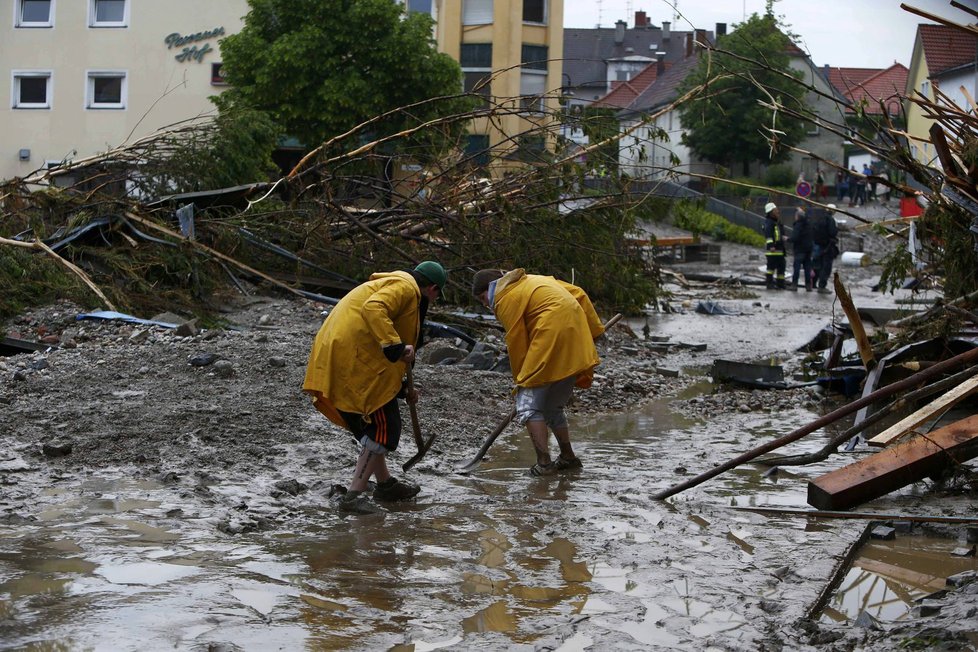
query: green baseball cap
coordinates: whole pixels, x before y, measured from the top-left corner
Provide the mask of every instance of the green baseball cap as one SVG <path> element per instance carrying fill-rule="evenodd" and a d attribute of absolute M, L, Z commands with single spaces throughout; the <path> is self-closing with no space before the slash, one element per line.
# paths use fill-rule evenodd
<path fill-rule="evenodd" d="M 447 282 L 448 276 L 442 265 L 434 261 L 424 261 L 416 266 L 415 271 L 421 274 L 440 289 L 443 289 Z"/>

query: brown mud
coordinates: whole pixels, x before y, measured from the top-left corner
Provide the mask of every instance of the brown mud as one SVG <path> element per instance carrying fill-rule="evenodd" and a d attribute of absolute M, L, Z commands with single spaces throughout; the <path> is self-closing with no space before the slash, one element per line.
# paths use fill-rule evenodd
<path fill-rule="evenodd" d="M 325 306 L 273 297 L 229 301 L 226 327 L 183 338 L 161 328 L 106 321 L 75 321 L 75 306 L 54 305 L 11 321 L 5 329 L 27 335 L 43 326 L 75 345 L 47 353 L 0 358 L 0 647 L 46 649 L 527 649 L 842 650 L 972 646 L 977 596 L 968 586 L 948 594 L 936 616 L 879 610 L 874 626 L 858 626 L 841 593 L 830 601 L 829 617 L 811 611 L 868 526 L 866 522 L 763 515 L 739 508 L 755 506 L 805 508 L 806 481 L 865 452 L 839 454 L 817 465 L 770 470 L 761 464 L 748 464 L 662 502 L 649 496 L 809 422 L 837 406 L 841 398 L 813 386 L 771 392 L 715 386 L 706 373 L 715 358 L 781 361 L 792 379 L 803 371 L 801 347 L 843 312 L 831 295 L 676 285 L 668 304 L 681 312 L 656 312 L 614 330 L 598 344 L 602 360 L 592 389 L 579 393 L 571 410 L 574 445 L 585 464 L 583 471 L 540 479 L 526 474 L 533 458 L 526 434 L 511 424 L 475 473 L 456 473 L 511 407 L 509 374 L 420 362 L 415 372 L 423 434 L 438 434 L 433 449 L 407 476 L 424 487 L 417 500 L 358 517 L 338 513 L 331 487 L 348 483 L 355 452 L 348 436 L 326 422 L 299 391 L 309 348 Z M 860 507 L 861 512 L 974 515 L 974 496 L 937 493 L 927 482 Z M 890 306 L 910 294 L 881 295 L 870 290 L 880 271 L 871 267 L 838 267 L 858 306 Z M 724 262 L 708 271 L 760 274 L 761 252 L 723 244 Z M 813 451 L 848 424 L 839 423 L 786 447 L 785 454 Z M 415 450 L 406 409 L 404 434 L 390 465 L 396 470 Z M 715 300 L 737 315 L 704 315 L 694 310 L 702 300 Z M 650 337 L 700 346 L 665 348 L 642 334 L 647 322 Z M 217 354 L 219 361 L 203 367 L 187 363 L 202 354 Z M 961 533 L 944 527 L 945 543 Z"/>

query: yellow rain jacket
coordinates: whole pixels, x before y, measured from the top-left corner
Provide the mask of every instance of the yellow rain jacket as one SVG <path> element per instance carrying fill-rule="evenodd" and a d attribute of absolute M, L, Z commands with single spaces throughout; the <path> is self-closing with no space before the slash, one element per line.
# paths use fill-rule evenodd
<path fill-rule="evenodd" d="M 590 387 L 594 366 L 600 362 L 593 340 L 605 331 L 589 298 L 581 288 L 549 276 L 527 275 L 523 269 L 513 269 L 497 281 L 494 296 L 494 312 L 506 331 L 506 339 L 512 374 L 516 385 L 522 387 L 537 387 L 577 375 L 578 387 Z"/>
<path fill-rule="evenodd" d="M 397 272 L 372 274 L 369 281 L 353 289 L 332 310 L 321 327 L 313 343 L 302 390 L 312 395 L 315 407 L 340 427 L 348 427 L 337 410 L 364 415 L 370 415 L 394 398 L 400 391 L 407 365 L 401 361 L 392 363 L 384 356 L 383 348 L 395 344 L 416 345 L 420 329 L 419 311 L 421 292 L 417 283 L 408 272 Z"/>

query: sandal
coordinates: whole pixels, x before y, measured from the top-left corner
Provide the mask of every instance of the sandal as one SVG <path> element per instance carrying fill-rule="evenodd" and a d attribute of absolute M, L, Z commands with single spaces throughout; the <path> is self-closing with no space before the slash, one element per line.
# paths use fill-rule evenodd
<path fill-rule="evenodd" d="M 549 476 L 554 474 L 557 470 L 555 463 L 551 462 L 551 463 L 544 465 L 537 463 L 532 466 L 529 471 L 530 475 L 537 477 Z"/>
<path fill-rule="evenodd" d="M 575 470 L 582 469 L 583 466 L 581 461 L 577 456 L 569 460 L 559 456 L 554 462 L 555 469 L 559 471 Z"/>

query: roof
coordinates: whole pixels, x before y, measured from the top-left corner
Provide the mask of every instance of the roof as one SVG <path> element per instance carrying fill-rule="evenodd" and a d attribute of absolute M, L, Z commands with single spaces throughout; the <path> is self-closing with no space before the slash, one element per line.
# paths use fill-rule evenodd
<path fill-rule="evenodd" d="M 658 67 L 657 62 L 652 62 L 629 81 L 613 83 L 613 89 L 606 95 L 591 105 L 595 107 L 609 108 L 626 108 L 647 88 L 656 80 Z"/>
<path fill-rule="evenodd" d="M 891 115 L 899 113 L 900 96 L 905 92 L 909 70 L 901 64 L 895 63 L 887 69 L 828 67 L 828 79 L 840 94 L 853 106 L 864 104 L 865 113 L 873 115 L 883 115 L 883 110 L 880 105 L 880 100 L 885 103 Z"/>
<path fill-rule="evenodd" d="M 623 43 L 615 43 L 615 28 L 567 28 L 563 30 L 563 72 L 567 78 L 568 86 L 575 87 L 594 86 L 604 88 L 607 83 L 607 61 L 639 56 L 654 60 L 657 52 L 665 52 L 664 60 L 668 62 L 677 61 L 684 58 L 688 31 L 669 31 L 669 38 L 664 38 L 663 30 L 659 27 L 625 28 Z M 713 42 L 713 31 L 705 30 L 708 41 Z"/>
<path fill-rule="evenodd" d="M 636 98 L 626 109 L 626 113 L 636 113 L 652 111 L 659 107 L 669 104 L 678 97 L 677 89 L 683 80 L 696 69 L 699 59 L 698 52 L 674 63 Z"/>
<path fill-rule="evenodd" d="M 948 69 L 955 68 L 976 60 L 976 49 L 978 49 L 978 38 L 959 29 L 942 25 L 928 24 L 919 24 L 918 33 L 921 41 L 928 70 L 928 76 L 934 76 Z"/>

